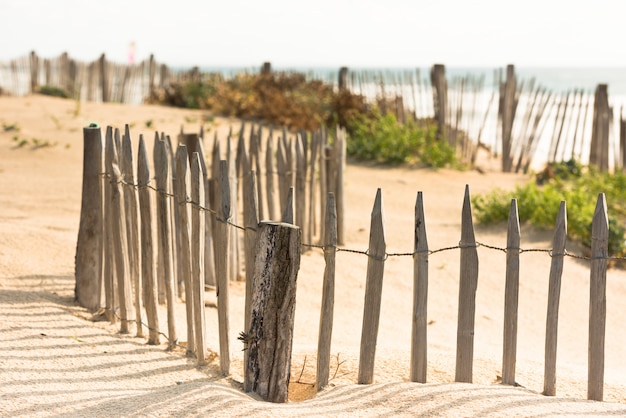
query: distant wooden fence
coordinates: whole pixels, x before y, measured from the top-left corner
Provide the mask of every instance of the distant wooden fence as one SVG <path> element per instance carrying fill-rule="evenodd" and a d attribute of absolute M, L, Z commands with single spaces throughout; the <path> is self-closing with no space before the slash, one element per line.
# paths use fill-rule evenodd
<path fill-rule="evenodd" d="M 120 321 L 120 332 L 128 332 L 133 321 L 138 336 L 144 336 L 142 312 L 146 312 L 149 344 L 158 344 L 160 335 L 166 335 L 171 349 L 177 342 L 174 302 L 178 296 L 187 301 L 187 354 L 196 357 L 199 365 L 206 364 L 204 289 L 209 283 L 217 287 L 221 372 L 226 375 L 230 373 L 228 298 L 229 281 L 243 278 L 241 267 L 245 265 L 246 294 L 245 311 L 245 331 L 240 337 L 248 347 L 245 354 L 244 389 L 257 391 L 264 399 L 285 402 L 290 367 L 295 281 L 302 251 L 315 247 L 323 249 L 325 262 L 320 322 L 316 387 L 320 389 L 328 385 L 334 304 L 335 258 L 337 251 L 357 252 L 368 257 L 358 378 L 360 384 L 372 384 L 385 262 L 389 256 L 412 256 L 414 261 L 414 280 L 410 380 L 427 383 L 427 315 L 429 255 L 435 252 L 459 250 L 461 255 L 455 381 L 472 383 L 476 292 L 479 273 L 477 248 L 482 245 L 475 240 L 469 189 L 465 189 L 459 245 L 432 251 L 428 244 L 422 192 L 418 192 L 415 206 L 414 247 L 410 254 L 389 254 L 386 250 L 381 189 L 377 192 L 372 210 L 369 247 L 367 251 L 341 249 L 341 184 L 344 144 L 341 132 L 329 146 L 323 133 L 301 134 L 289 140 L 286 132 L 279 138 L 261 135 L 261 128 L 252 126 L 247 141 L 241 129 L 236 153 L 227 145 L 226 159 L 221 158 L 220 141 L 213 141 L 211 164 L 205 161 L 204 140 L 196 134 L 180 134 L 175 154 L 170 137 L 156 134 L 153 150 L 155 184 L 152 179 L 146 141 L 140 136 L 135 175 L 130 133 L 107 128 L 104 149 L 99 126 L 85 127 L 85 158 L 82 207 L 76 259 L 76 295 L 79 303 L 91 309 L 103 308 L 110 322 Z M 604 383 L 604 341 L 606 314 L 606 280 L 608 260 L 608 220 L 604 194 L 599 194 L 592 222 L 592 246 L 590 260 L 590 294 L 588 399 L 602 400 Z M 516 199 L 511 201 L 506 248 L 490 247 L 506 252 L 506 273 L 502 378 L 503 384 L 515 384 L 520 253 L 520 231 Z M 552 257 L 549 279 L 545 348 L 544 395 L 555 395 L 558 311 L 567 231 L 566 203 L 562 202 L 556 221 L 552 250 L 541 250 Z M 167 334 L 163 333 L 156 312 L 156 304 L 167 304 Z M 287 223 L 261 222 L 263 212 L 268 218 Z M 236 262 L 238 251 L 246 261 Z M 236 196 L 243 197 L 242 209 Z M 236 181 L 243 180 L 241 191 Z M 260 150 L 262 143 L 266 166 Z M 314 195 L 327 197 L 318 201 Z M 236 219 L 243 211 L 243 221 Z"/>
<path fill-rule="evenodd" d="M 191 72 L 174 72 L 165 65 L 157 63 L 152 55 L 148 59 L 136 64 L 122 64 L 109 61 L 104 54 L 92 62 L 85 62 L 72 59 L 66 52 L 55 58 L 41 58 L 33 51 L 28 55 L 14 59 L 9 62 L 0 63 L 0 93 L 18 96 L 38 92 L 41 87 L 54 87 L 60 89 L 73 99 L 101 102 L 115 102 L 137 104 L 142 103 L 159 88 L 163 88 L 173 81 L 190 76 Z"/>
<path fill-rule="evenodd" d="M 337 73 L 309 71 L 307 77 L 324 81 L 363 96 L 380 107 L 382 112 L 393 112 L 400 122 L 433 118 L 437 121 L 440 136 L 456 149 L 459 160 L 469 165 L 475 165 L 479 147 L 488 147 L 493 155 L 500 158 L 503 172 L 528 171 L 536 158 L 542 163 L 574 159 L 597 166 L 601 171 L 622 170 L 626 165 L 626 128 L 621 110 L 609 105 L 607 84 L 599 84 L 594 95 L 574 86 L 565 93 L 550 92 L 535 80 L 519 80 L 512 65 L 494 72 L 494 86 L 487 86 L 484 76 L 471 75 L 447 77 L 445 65 L 435 64 L 431 70 L 429 81 L 418 70 L 350 70 L 346 67 L 339 68 Z M 0 91 L 17 96 L 35 92 L 43 85 L 57 87 L 76 99 L 107 102 L 141 103 L 174 83 L 202 79 L 203 73 L 196 67 L 188 71 L 176 71 L 156 62 L 153 56 L 137 64 L 127 65 L 109 62 L 104 55 L 90 63 L 73 60 L 65 53 L 56 58 L 44 59 L 33 53 L 0 65 Z M 265 63 L 259 71 L 272 71 L 270 63 Z"/>

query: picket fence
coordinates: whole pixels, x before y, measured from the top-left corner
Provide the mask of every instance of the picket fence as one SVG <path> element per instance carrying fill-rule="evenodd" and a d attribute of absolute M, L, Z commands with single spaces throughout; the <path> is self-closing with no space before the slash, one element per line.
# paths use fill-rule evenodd
<path fill-rule="evenodd" d="M 84 129 L 85 150 L 82 210 L 76 257 L 76 295 L 80 304 L 91 309 L 103 308 L 110 322 L 120 321 L 120 331 L 127 334 L 133 321 L 138 336 L 143 336 L 142 310 L 146 312 L 149 344 L 158 344 L 160 335 L 166 335 L 170 349 L 176 345 L 177 337 L 174 303 L 176 296 L 185 296 L 187 311 L 187 351 L 201 365 L 206 364 L 204 285 L 213 284 L 218 290 L 219 354 L 221 373 L 230 374 L 228 299 L 229 281 L 240 279 L 241 264 L 245 265 L 246 294 L 244 343 L 250 348 L 245 355 L 244 389 L 257 391 L 260 386 L 250 368 L 284 368 L 259 373 L 283 377 L 265 380 L 264 399 L 280 402 L 287 401 L 294 306 L 278 307 L 285 322 L 278 325 L 285 335 L 264 338 L 283 338 L 283 344 L 272 345 L 270 357 L 282 347 L 281 359 L 262 357 L 263 335 L 253 329 L 259 325 L 259 292 L 267 290 L 267 280 L 288 280 L 281 285 L 291 294 L 273 295 L 287 300 L 294 299 L 295 291 L 287 281 L 295 281 L 301 252 L 316 247 L 323 249 L 325 261 L 319 335 L 316 385 L 319 390 L 328 384 L 334 301 L 335 254 L 339 251 L 360 252 L 368 257 L 362 334 L 359 361 L 358 384 L 372 384 L 385 260 L 390 256 L 411 256 L 414 260 L 414 289 L 410 376 L 412 382 L 427 382 L 427 339 L 428 259 L 433 252 L 458 249 L 461 255 L 455 381 L 472 383 L 476 291 L 478 276 L 478 243 L 475 239 L 469 190 L 466 186 L 462 212 L 461 239 L 458 246 L 432 251 L 428 246 L 422 192 L 418 193 L 415 209 L 415 248 L 408 254 L 387 254 L 383 231 L 381 189 L 377 193 L 372 212 L 369 247 L 366 252 L 341 248 L 342 184 L 345 145 L 341 132 L 329 146 L 323 133 L 296 136 L 294 142 L 287 141 L 287 131 L 275 142 L 271 133 L 266 144 L 265 187 L 260 187 L 260 145 L 258 128 L 252 127 L 248 148 L 241 129 L 236 157 L 228 146 L 227 159 L 220 159 L 220 141 L 214 141 L 211 166 L 204 161 L 204 143 L 201 135 L 181 133 L 175 156 L 168 136 L 156 134 L 154 144 L 155 186 L 151 181 L 146 142 L 140 136 L 135 181 L 131 140 L 128 125 L 121 139 L 118 130 L 107 127 L 103 153 L 100 127 L 92 126 Z M 604 194 L 599 195 L 593 220 L 589 333 L 588 399 L 602 400 L 604 383 L 604 338 L 606 314 L 606 277 L 608 262 L 608 221 Z M 515 385 L 519 274 L 520 232 L 516 200 L 511 201 L 506 251 L 506 275 L 502 383 Z M 566 256 L 566 205 L 563 201 L 557 217 L 552 250 L 544 250 L 551 256 L 545 350 L 544 395 L 555 395 L 558 310 L 563 261 Z M 259 259 L 272 252 L 258 242 L 268 222 L 259 222 L 262 207 L 269 219 L 282 219 L 278 227 L 296 223 L 297 251 L 287 251 L 286 264 L 274 271 L 288 272 L 282 277 L 265 277 L 265 284 L 260 284 Z M 273 173 L 278 180 L 282 215 L 270 205 Z M 157 304 L 167 304 L 167 334 L 161 331 L 157 315 Z M 243 242 L 244 263 L 237 262 L 238 242 Z M 287 239 L 293 247 L 294 230 L 287 230 Z M 316 206 L 315 191 L 326 197 Z M 244 210 L 239 210 L 237 195 L 241 193 Z M 277 145 L 277 161 L 269 163 Z M 267 389 L 268 384 L 280 386 L 273 392 Z M 243 224 L 235 216 L 242 211 Z M 241 191 L 235 181 L 243 179 Z"/>

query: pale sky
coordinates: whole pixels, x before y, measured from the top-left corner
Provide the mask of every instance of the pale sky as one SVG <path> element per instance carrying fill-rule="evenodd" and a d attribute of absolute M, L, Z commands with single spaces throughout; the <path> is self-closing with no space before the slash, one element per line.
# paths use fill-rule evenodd
<path fill-rule="evenodd" d="M 95 59 L 103 52 L 113 61 L 126 62 L 130 43 L 135 42 L 137 63 L 154 53 L 156 59 L 171 66 L 257 66 L 269 60 L 273 66 L 426 67 L 438 62 L 453 67 L 500 67 L 510 63 L 523 67 L 626 67 L 626 39 L 625 2 L 621 0 L 519 0 L 515 1 L 497 0 L 236 0 L 213 1 L 175 0 L 170 1 L 120 0 L 95 1 L 79 0 L 0 0 L 0 61 L 7 61 L 35 50 L 41 57 L 54 57 L 66 51 L 74 58 L 87 61 Z"/>

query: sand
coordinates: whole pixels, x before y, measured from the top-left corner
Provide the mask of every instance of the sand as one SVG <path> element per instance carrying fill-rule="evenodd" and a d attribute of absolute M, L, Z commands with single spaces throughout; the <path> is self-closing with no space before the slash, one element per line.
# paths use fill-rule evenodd
<path fill-rule="evenodd" d="M 557 397 L 542 396 L 545 325 L 550 257 L 544 253 L 523 253 L 521 260 L 517 387 L 498 384 L 501 373 L 505 253 L 484 247 L 479 248 L 480 271 L 477 297 L 474 384 L 454 383 L 459 267 L 458 248 L 430 255 L 428 354 L 428 384 L 409 383 L 412 288 L 412 257 L 391 257 L 386 261 L 374 385 L 356 385 L 367 258 L 360 254 L 338 253 L 335 322 L 332 344 L 330 387 L 315 396 L 313 388 L 324 256 L 317 249 L 303 254 L 298 282 L 290 403 L 279 405 L 262 402 L 241 390 L 242 346 L 235 338 L 243 328 L 243 283 L 231 284 L 231 376 L 221 377 L 216 356 L 207 367 L 197 368 L 181 348 L 168 353 L 164 339 L 160 346 L 148 346 L 145 339 L 119 334 L 116 325 L 91 321 L 91 313 L 73 303 L 75 249 L 79 223 L 82 164 L 82 127 L 92 121 L 121 128 L 129 122 L 134 142 L 141 133 L 152 139 L 155 129 L 175 136 L 183 125 L 186 131 L 198 130 L 203 112 L 159 107 L 85 103 L 39 96 L 18 98 L 0 97 L 0 413 L 4 416 L 412 416 L 483 416 L 626 415 L 626 337 L 621 306 L 626 297 L 626 273 L 614 268 L 608 274 L 605 402 L 586 401 L 589 276 L 588 262 L 566 258 L 560 312 L 557 366 Z M 358 250 L 367 249 L 370 214 L 377 188 L 382 188 L 387 252 L 412 252 L 414 204 L 417 192 L 423 190 L 429 246 L 432 250 L 457 245 L 460 238 L 460 218 L 464 187 L 469 183 L 471 194 L 484 193 L 496 187 L 508 189 L 527 180 L 527 176 L 499 174 L 496 161 L 482 160 L 483 172 L 375 167 L 350 163 L 346 171 L 347 210 L 345 247 Z M 499 247 L 506 247 L 506 225 L 475 228 L 477 241 Z M 552 233 L 522 226 L 522 248 L 550 248 Z M 216 309 L 207 306 L 209 352 L 218 352 Z M 216 118 L 204 126 L 224 136 L 229 128 L 240 129 L 238 120 Z M 185 341 L 183 305 L 178 303 L 180 341 Z M 577 245 L 568 243 L 568 251 L 579 252 Z"/>

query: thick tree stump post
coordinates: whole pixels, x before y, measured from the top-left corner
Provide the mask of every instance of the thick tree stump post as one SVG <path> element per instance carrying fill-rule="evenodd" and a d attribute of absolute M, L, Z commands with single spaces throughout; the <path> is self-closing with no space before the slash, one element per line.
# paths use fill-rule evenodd
<path fill-rule="evenodd" d="M 100 176 L 102 169 L 103 147 L 100 127 L 95 123 L 83 129 L 84 148 L 83 165 L 83 176 L 81 210 L 80 222 L 75 261 L 75 297 L 79 304 L 87 309 L 94 310 L 100 307 L 101 300 L 102 272 L 102 192 Z"/>
<path fill-rule="evenodd" d="M 243 339 L 247 343 L 248 357 L 246 368 L 247 379 L 251 385 L 251 390 L 258 394 L 265 400 L 273 402 L 286 402 L 288 398 L 296 294 L 297 274 L 299 269 L 301 237 L 299 227 L 290 224 L 270 222 L 261 222 L 259 226 L 253 282 L 253 290 L 250 328 Z"/>

